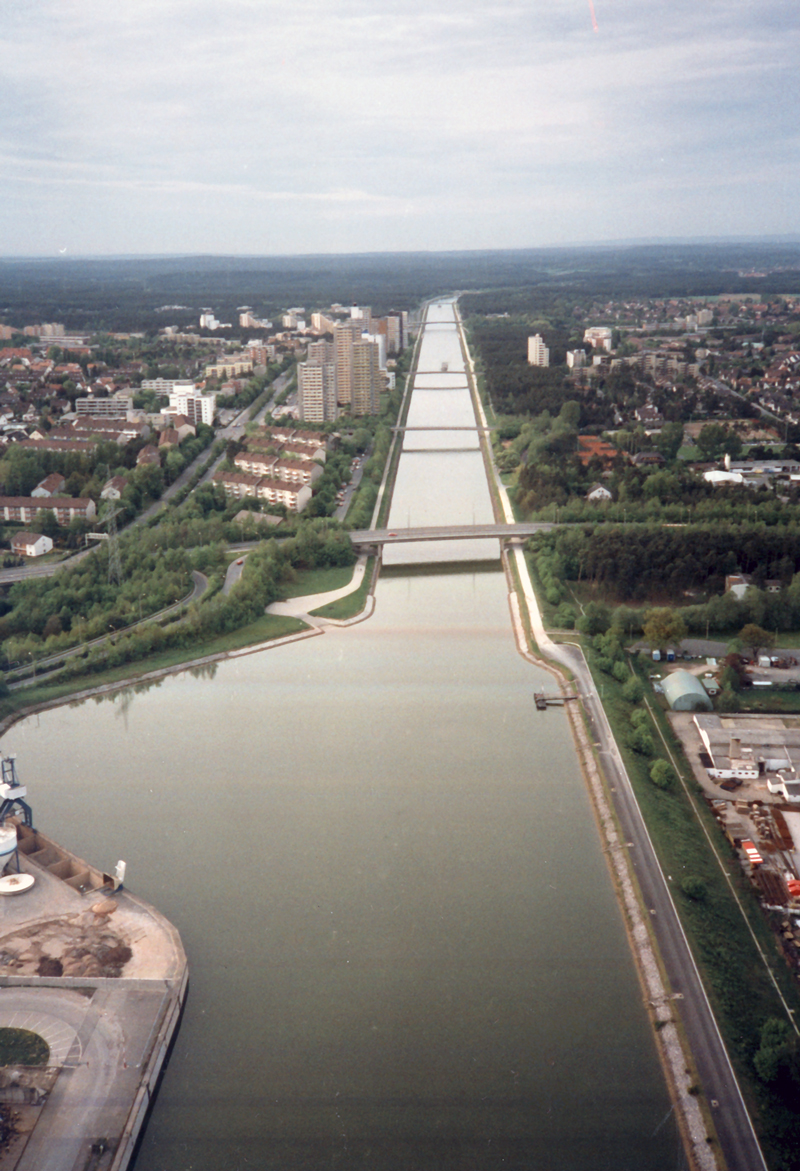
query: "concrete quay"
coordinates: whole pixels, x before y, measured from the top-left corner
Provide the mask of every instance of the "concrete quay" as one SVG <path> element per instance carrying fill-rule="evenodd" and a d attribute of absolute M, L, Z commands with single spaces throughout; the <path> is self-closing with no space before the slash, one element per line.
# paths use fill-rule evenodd
<path fill-rule="evenodd" d="M 105 876 L 41 834 L 31 841 L 29 829 L 19 845 L 20 872 L 34 877 L 33 887 L 21 894 L 0 898 L 0 1028 L 25 1028 L 44 1038 L 50 1049 L 48 1067 L 0 1068 L 0 1106 L 13 1114 L 13 1134 L 0 1152 L 0 1171 L 125 1171 L 131 1159 L 180 1016 L 188 981 L 188 965 L 178 932 L 160 913 L 126 890 L 101 885 Z"/>

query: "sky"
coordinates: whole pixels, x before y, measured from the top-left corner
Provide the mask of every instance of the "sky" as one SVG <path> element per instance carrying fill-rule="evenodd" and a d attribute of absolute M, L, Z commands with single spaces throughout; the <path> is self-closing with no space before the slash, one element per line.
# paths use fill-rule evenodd
<path fill-rule="evenodd" d="M 0 21 L 0 256 L 110 255 L 167 253 L 276 254 L 514 248 L 646 238 L 775 235 L 797 232 L 800 20 L 795 0 L 333 0 L 2 0 Z"/>

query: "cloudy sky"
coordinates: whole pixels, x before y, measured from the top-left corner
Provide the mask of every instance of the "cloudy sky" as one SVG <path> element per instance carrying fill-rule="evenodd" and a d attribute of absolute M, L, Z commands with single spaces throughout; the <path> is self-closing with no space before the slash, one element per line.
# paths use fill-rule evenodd
<path fill-rule="evenodd" d="M 67 255 L 184 252 L 256 254 L 515 247 L 647 237 L 777 234 L 800 231 L 797 212 L 800 38 L 797 0 L 507 0 L 2 0 L 0 18 L 0 255 Z"/>

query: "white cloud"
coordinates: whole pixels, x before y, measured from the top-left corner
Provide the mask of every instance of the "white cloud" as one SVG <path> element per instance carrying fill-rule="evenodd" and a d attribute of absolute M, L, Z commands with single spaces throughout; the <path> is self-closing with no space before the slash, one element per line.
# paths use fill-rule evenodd
<path fill-rule="evenodd" d="M 292 6 L 270 0 L 132 0 L 125 6 L 94 0 L 7 1 L 0 19 L 0 154 L 7 156 L 0 175 L 0 196 L 9 207 L 17 185 L 39 189 L 43 217 L 57 218 L 66 187 L 79 188 L 129 220 L 137 198 L 161 249 L 195 195 L 196 247 L 215 250 L 225 213 L 240 224 L 242 239 L 261 230 L 259 207 L 304 206 L 306 219 L 285 217 L 295 250 L 318 231 L 308 218 L 335 211 L 342 239 L 350 210 L 348 247 L 358 249 L 366 210 L 391 236 L 391 247 L 420 246 L 410 224 L 425 225 L 426 247 L 462 233 L 462 246 L 492 233 L 498 246 L 527 243 L 527 208 L 543 221 L 579 238 L 589 197 L 609 230 L 647 212 L 653 236 L 672 215 L 663 205 L 637 203 L 639 186 L 652 182 L 698 196 L 680 195 L 684 215 L 705 222 L 703 174 L 735 184 L 743 194 L 731 231 L 745 230 L 749 198 L 765 231 L 763 166 L 770 165 L 771 184 L 786 185 L 793 160 L 780 147 L 793 132 L 798 31 L 787 0 L 654 4 L 649 0 L 594 0 L 599 32 L 592 29 L 588 0 L 498 0 L 494 3 L 399 0 L 297 0 Z M 102 221 L 85 225 L 102 251 Z"/>

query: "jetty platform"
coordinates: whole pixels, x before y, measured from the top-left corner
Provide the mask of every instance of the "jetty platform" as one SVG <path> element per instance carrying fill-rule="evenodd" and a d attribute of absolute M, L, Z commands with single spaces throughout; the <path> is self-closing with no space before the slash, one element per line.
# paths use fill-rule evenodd
<path fill-rule="evenodd" d="M 6 1137 L 0 1144 L 0 1171 L 125 1171 L 131 1159 L 180 1015 L 188 981 L 188 964 L 177 930 L 157 911 L 124 888 L 115 890 L 113 880 L 39 832 L 18 824 L 20 874 L 34 877 L 29 890 L 0 898 L 0 1028 L 23 1028 L 41 1036 L 50 1048 L 47 1067 L 0 1067 L 0 1112 Z M 17 869 L 14 861 L 6 868 L 6 878 Z"/>

